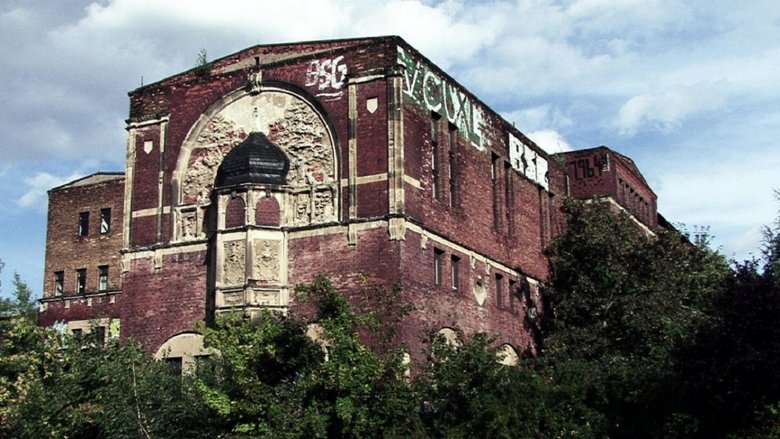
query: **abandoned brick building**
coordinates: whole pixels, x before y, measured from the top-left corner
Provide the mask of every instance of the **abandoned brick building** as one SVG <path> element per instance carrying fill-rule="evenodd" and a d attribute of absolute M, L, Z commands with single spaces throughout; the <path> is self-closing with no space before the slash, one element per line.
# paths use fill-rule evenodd
<path fill-rule="evenodd" d="M 151 352 L 188 362 L 204 352 L 195 324 L 223 311 L 243 310 L 250 315 L 262 309 L 284 310 L 295 305 L 294 287 L 324 273 L 346 295 L 354 294 L 364 283 L 385 285 L 400 281 L 414 309 L 400 330 L 413 358 L 420 355 L 423 335 L 437 331 L 449 337 L 483 331 L 496 335 L 511 362 L 518 352 L 533 348 L 534 313 L 540 303 L 539 288 L 549 269 L 542 250 L 563 227 L 560 209 L 564 197 L 602 197 L 649 229 L 657 227 L 656 196 L 631 160 L 603 146 L 552 157 L 399 37 L 370 38 L 256 46 L 130 92 L 125 173 L 91 175 L 50 191 L 45 282 L 39 320 L 42 325 L 62 324 L 71 332 L 99 330 L 102 336 L 137 337 Z"/>

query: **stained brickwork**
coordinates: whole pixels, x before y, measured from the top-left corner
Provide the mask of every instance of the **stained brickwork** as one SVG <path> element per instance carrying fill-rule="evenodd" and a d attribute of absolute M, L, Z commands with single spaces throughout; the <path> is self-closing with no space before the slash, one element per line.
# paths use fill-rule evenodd
<path fill-rule="evenodd" d="M 120 252 L 122 245 L 124 174 L 98 173 L 50 190 L 49 195 L 45 269 L 42 305 L 39 320 L 42 325 L 49 325 L 57 321 L 84 320 L 96 317 L 119 317 L 122 285 Z M 79 269 L 85 274 L 84 284 L 79 285 Z"/>
<path fill-rule="evenodd" d="M 402 324 L 401 335 L 413 358 L 420 359 L 425 339 L 446 327 L 449 335 L 487 331 L 518 352 L 535 350 L 536 314 L 541 311 L 539 285 L 549 274 L 543 249 L 564 228 L 561 206 L 565 196 L 609 195 L 652 226 L 656 199 L 631 160 L 604 148 L 614 164 L 607 177 L 585 181 L 578 179 L 577 160 L 594 160 L 595 155 L 552 157 L 398 36 L 253 47 L 131 92 L 128 128 L 126 191 L 111 191 L 95 184 L 90 193 L 101 192 L 117 206 L 116 218 L 123 218 L 123 242 L 112 241 L 112 271 L 123 260 L 122 306 L 111 314 L 122 318 L 122 336 L 138 338 L 152 352 L 177 335 L 194 330 L 197 323 L 229 310 L 298 310 L 294 287 L 324 273 L 340 291 L 358 301 L 368 284 L 402 284 L 404 300 L 415 309 Z M 291 167 L 285 185 L 256 179 L 234 188 L 214 188 L 214 180 L 224 156 L 258 130 L 287 155 Z M 64 263 L 69 274 L 87 261 L 47 252 L 47 272 Z M 61 221 L 57 198 L 52 195 L 50 230 Z M 77 194 L 62 191 L 63 202 L 73 202 Z M 52 323 L 50 310 L 41 313 L 41 323 Z M 80 302 L 72 303 L 70 312 L 83 314 Z M 619 184 L 629 189 L 622 197 Z"/>

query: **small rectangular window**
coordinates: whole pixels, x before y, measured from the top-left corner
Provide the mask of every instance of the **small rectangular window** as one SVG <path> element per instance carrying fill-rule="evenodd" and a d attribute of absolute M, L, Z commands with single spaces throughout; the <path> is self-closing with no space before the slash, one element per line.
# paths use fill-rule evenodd
<path fill-rule="evenodd" d="M 54 273 L 54 292 L 55 296 L 60 296 L 63 294 L 64 284 L 64 271 L 59 271 Z"/>
<path fill-rule="evenodd" d="M 85 293 L 86 289 L 86 285 L 87 277 L 86 269 L 77 269 L 76 272 L 77 276 L 76 277 L 76 293 L 81 294 Z"/>
<path fill-rule="evenodd" d="M 101 228 L 100 233 L 105 234 L 109 233 L 111 228 L 111 208 L 105 208 L 100 210 L 101 218 Z"/>
<path fill-rule="evenodd" d="M 108 271 L 109 267 L 107 265 L 103 265 L 98 267 L 99 271 L 99 278 L 98 287 L 99 291 L 108 291 Z"/>
<path fill-rule="evenodd" d="M 170 366 L 174 374 L 180 375 L 182 374 L 183 364 L 182 357 L 169 357 L 165 358 L 165 362 Z"/>
<path fill-rule="evenodd" d="M 443 263 L 444 251 L 439 249 L 434 249 L 434 284 L 438 286 L 442 284 L 442 267 Z"/>
<path fill-rule="evenodd" d="M 491 169 L 492 191 L 492 201 L 494 225 L 494 229 L 499 230 L 501 225 L 500 210 L 500 200 L 499 187 L 500 183 L 499 176 L 499 156 L 495 154 L 492 154 Z"/>
<path fill-rule="evenodd" d="M 459 291 L 460 287 L 460 258 L 454 255 L 451 258 L 451 287 L 453 291 Z"/>
<path fill-rule="evenodd" d="M 519 294 L 517 287 L 517 281 L 509 279 L 509 290 L 510 309 L 512 313 L 517 314 L 518 310 Z"/>
<path fill-rule="evenodd" d="M 95 340 L 99 343 L 105 343 L 106 337 L 106 327 L 104 326 L 98 326 L 94 328 L 92 333 Z"/>
<path fill-rule="evenodd" d="M 448 153 L 449 161 L 449 178 L 450 196 L 449 203 L 451 207 L 458 207 L 458 178 L 457 155 L 457 127 L 451 124 L 449 126 L 449 155 Z"/>
<path fill-rule="evenodd" d="M 503 278 L 502 274 L 495 274 L 495 282 L 496 302 L 498 309 L 504 309 L 505 305 Z"/>
<path fill-rule="evenodd" d="M 71 330 L 71 334 L 74 336 L 78 336 L 82 335 L 83 331 L 82 329 L 78 328 Z"/>
<path fill-rule="evenodd" d="M 432 194 L 434 199 L 441 199 L 440 167 L 439 134 L 440 116 L 435 113 L 431 113 L 431 142 L 432 146 L 431 159 L 432 185 Z"/>
<path fill-rule="evenodd" d="M 88 236 L 89 232 L 89 212 L 81 212 L 79 214 L 78 231 L 78 235 L 83 237 Z"/>

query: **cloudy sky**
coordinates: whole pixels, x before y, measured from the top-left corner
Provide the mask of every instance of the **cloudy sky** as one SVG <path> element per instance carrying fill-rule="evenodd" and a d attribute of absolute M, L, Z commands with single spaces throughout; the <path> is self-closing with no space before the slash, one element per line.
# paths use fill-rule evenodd
<path fill-rule="evenodd" d="M 738 2 L 727 0 L 536 0 L 496 1 L 364 0 L 208 1 L 106 0 L 98 1 L 4 0 L 0 5 L 0 140 L 0 257 L 6 264 L 0 288 L 7 294 L 13 272 L 17 270 L 37 294 L 42 289 L 47 189 L 92 172 L 123 170 L 128 102 L 127 91 L 193 67 L 202 48 L 212 60 L 256 44 L 377 35 L 400 35 L 550 152 L 606 145 L 633 158 L 659 197 L 659 211 L 671 222 L 710 226 L 716 244 L 728 257 L 747 258 L 759 247 L 762 226 L 773 221 L 780 206 L 772 191 L 780 186 L 780 11 L 775 0 Z"/>

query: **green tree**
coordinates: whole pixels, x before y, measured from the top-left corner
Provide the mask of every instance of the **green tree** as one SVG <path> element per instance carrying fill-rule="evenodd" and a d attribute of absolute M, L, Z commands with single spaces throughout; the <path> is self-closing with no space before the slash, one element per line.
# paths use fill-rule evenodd
<path fill-rule="evenodd" d="M 727 282 L 727 288 L 714 300 L 715 318 L 707 328 L 699 334 L 694 345 L 680 353 L 680 364 L 684 365 L 679 402 L 701 422 L 698 437 L 714 438 L 725 437 L 780 437 L 780 323 L 780 264 L 780 216 L 775 223 L 765 229 L 762 258 L 734 264 L 734 272 Z"/>
<path fill-rule="evenodd" d="M 546 292 L 545 347 L 545 363 L 553 383 L 568 383 L 571 397 L 594 409 L 605 418 L 608 436 L 636 438 L 686 435 L 695 424 L 686 412 L 677 410 L 674 401 L 679 368 L 676 352 L 692 343 L 698 331 L 712 320 L 712 302 L 722 289 L 730 271 L 725 259 L 703 246 L 692 245 L 677 232 L 660 230 L 653 235 L 643 232 L 627 215 L 614 213 L 599 203 L 568 202 L 566 206 L 568 228 L 547 250 L 551 265 L 551 278 Z"/>
<path fill-rule="evenodd" d="M 373 316 L 355 313 L 351 304 L 325 278 L 318 278 L 312 284 L 300 286 L 296 290 L 297 297 L 312 304 L 314 312 L 294 316 L 268 312 L 262 313 L 252 322 L 236 314 L 221 316 L 214 328 L 204 328 L 205 342 L 220 353 L 213 359 L 214 379 L 200 379 L 199 388 L 208 406 L 219 414 L 230 438 L 267 437 L 282 438 L 337 437 L 343 438 L 406 437 L 413 435 L 417 426 L 416 401 L 409 385 L 403 378 L 402 350 L 388 349 L 382 353 L 372 350 L 361 341 L 360 330 L 368 331 L 376 325 L 369 324 Z M 316 322 L 322 329 L 320 345 L 307 336 L 307 323 Z"/>

